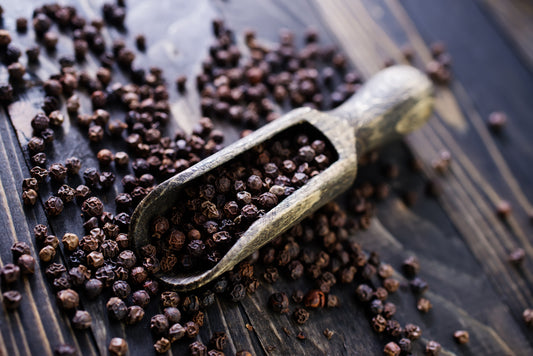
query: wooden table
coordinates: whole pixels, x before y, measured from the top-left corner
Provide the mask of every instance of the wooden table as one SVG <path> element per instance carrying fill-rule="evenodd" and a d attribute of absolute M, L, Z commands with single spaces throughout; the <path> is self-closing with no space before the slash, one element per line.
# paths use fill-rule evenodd
<path fill-rule="evenodd" d="M 274 40 L 282 27 L 293 29 L 299 36 L 309 24 L 319 29 L 324 43 L 337 43 L 365 78 L 379 70 L 386 59 L 402 62 L 401 47 L 408 44 L 416 50 L 415 64 L 422 65 L 430 59 L 428 43 L 443 39 L 453 57 L 453 80 L 450 86 L 437 88 L 436 113 L 427 126 L 407 138 L 407 144 L 396 144 L 383 151 L 391 160 L 402 163 L 412 155 L 422 159 L 425 177 L 437 179 L 444 189 L 438 200 L 421 197 L 415 207 L 407 208 L 400 197 L 404 188 L 422 192 L 424 178 L 402 167 L 391 198 L 381 205 L 370 229 L 356 236 L 367 250 L 376 250 L 397 269 L 406 256 L 417 255 L 423 267 L 421 276 L 431 284 L 427 296 L 435 307 L 425 316 L 416 311 L 416 298 L 406 291 L 390 297 L 398 306 L 398 321 L 419 323 L 425 331 L 414 352 L 421 355 L 424 343 L 434 339 L 442 343 L 445 355 L 533 355 L 533 330 L 527 328 L 521 318 L 523 309 L 533 306 L 533 238 L 531 221 L 533 192 L 533 119 L 533 40 L 533 4 L 525 0 L 448 0 L 444 1 L 396 0 L 273 1 L 256 2 L 241 0 L 152 1 L 128 0 L 127 33 L 105 30 L 107 40 L 124 35 L 132 48 L 135 34 L 145 33 L 149 49 L 137 57 L 138 64 L 163 66 L 170 85 L 179 73 L 193 78 L 212 39 L 210 18 L 222 16 L 238 35 L 247 27 L 255 27 L 260 38 Z M 254 295 L 237 304 L 222 301 L 207 311 L 207 320 L 199 338 L 206 343 L 212 332 L 226 330 L 230 338 L 227 356 L 245 348 L 258 355 L 381 355 L 384 341 L 370 329 L 367 316 L 354 299 L 353 287 L 335 287 L 343 308 L 314 312 L 310 323 L 298 328 L 288 317 L 266 312 L 266 301 L 273 288 L 265 283 Z M 0 355 L 52 355 L 54 346 L 65 342 L 78 347 L 81 355 L 106 354 L 110 338 L 117 336 L 128 338 L 131 355 L 152 355 L 152 339 L 146 322 L 128 328 L 108 320 L 102 300 L 84 305 L 94 317 L 93 327 L 87 332 L 72 331 L 68 317 L 57 310 L 53 294 L 41 271 L 17 285 L 24 298 L 19 312 L 0 311 Z M 41 204 L 32 209 L 21 206 L 21 180 L 30 174 L 25 144 L 31 135 L 30 119 L 38 109 L 43 96 L 38 86 L 30 87 L 20 99 L 0 112 L 0 265 L 11 262 L 10 245 L 15 241 L 25 241 L 33 245 L 32 226 L 47 221 Z M 94 155 L 99 146 L 90 146 L 79 130 L 67 122 L 54 144 L 55 152 L 48 162 L 61 161 L 74 154 L 84 159 L 84 167 L 97 166 Z M 43 1 L 20 0 L 4 2 L 4 28 L 10 29 L 16 43 L 25 48 L 33 42 L 33 32 L 18 37 L 14 30 L 14 19 L 20 16 L 31 17 L 32 8 Z M 170 91 L 174 124 L 189 129 L 199 116 L 197 96 L 192 89 L 186 97 Z M 81 219 L 74 208 L 48 223 L 58 237 L 71 228 L 79 230 Z M 484 121 L 493 110 L 505 110 L 510 119 L 501 136 L 491 135 Z M 45 79 L 58 68 L 53 58 L 43 52 L 40 66 L 29 68 L 33 83 Z M 450 150 L 453 160 L 451 171 L 445 177 L 436 176 L 430 165 L 442 149 Z M 101 1 L 75 1 L 78 11 L 91 19 L 100 16 Z M 511 202 L 514 214 L 504 222 L 497 218 L 493 208 L 501 199 Z M 508 253 L 521 246 L 528 256 L 520 269 L 507 262 Z M 458 346 L 451 337 L 456 329 L 468 330 L 472 339 L 468 345 Z M 274 288 L 291 292 L 295 285 L 281 281 Z M 236 129 L 224 124 L 230 142 L 237 137 Z M 184 354 L 186 344 L 176 344 L 171 354 Z M 336 333 L 328 341 L 321 332 L 328 327 Z M 71 51 L 69 42 L 61 38 L 59 49 Z M 302 330 L 308 339 L 301 341 L 294 336 Z M 0 80 L 6 80 L 6 67 L 0 67 Z M 86 68 L 94 71 L 97 62 L 89 61 Z M 281 330 L 285 326 L 292 332 L 290 336 Z M 152 305 L 148 315 L 158 307 Z"/>

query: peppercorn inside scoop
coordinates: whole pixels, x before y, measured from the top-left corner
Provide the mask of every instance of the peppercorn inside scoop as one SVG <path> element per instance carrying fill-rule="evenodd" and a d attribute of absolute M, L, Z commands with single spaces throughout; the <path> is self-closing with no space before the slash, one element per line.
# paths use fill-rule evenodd
<path fill-rule="evenodd" d="M 205 271 L 215 265 L 252 224 L 290 195 L 337 160 L 337 154 L 331 145 L 318 131 L 308 124 L 297 125 L 248 151 L 188 184 L 183 188 L 180 196 L 167 213 L 153 218 L 150 229 L 151 233 L 151 243 L 141 247 L 139 251 L 145 260 L 145 266 L 150 266 L 150 272 L 168 274 Z"/>

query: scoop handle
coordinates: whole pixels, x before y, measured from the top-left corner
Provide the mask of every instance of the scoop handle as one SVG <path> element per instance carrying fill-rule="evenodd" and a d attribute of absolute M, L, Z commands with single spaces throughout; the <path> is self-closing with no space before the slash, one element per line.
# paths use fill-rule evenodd
<path fill-rule="evenodd" d="M 426 75 L 414 67 L 405 65 L 396 65 L 385 69 L 376 74 L 354 95 L 339 107 L 330 112 L 330 114 L 343 118 L 349 122 L 356 132 L 356 141 L 358 156 L 387 142 L 400 137 L 422 126 L 429 119 L 433 104 L 433 85 Z"/>

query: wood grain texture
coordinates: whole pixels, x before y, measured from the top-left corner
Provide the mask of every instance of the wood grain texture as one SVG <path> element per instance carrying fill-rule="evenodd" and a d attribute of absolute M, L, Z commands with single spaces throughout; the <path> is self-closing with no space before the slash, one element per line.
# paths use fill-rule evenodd
<path fill-rule="evenodd" d="M 510 42 L 517 49 L 516 53 L 520 55 L 530 70 L 533 70 L 533 45 L 531 39 L 533 36 L 533 24 L 531 20 L 533 16 L 533 5 L 530 1 L 524 0 L 513 0 L 504 2 L 495 0 L 478 0 L 479 5 L 486 10 L 489 16 L 493 16 L 495 20 L 503 30 Z"/>
<path fill-rule="evenodd" d="M 274 42 L 281 27 L 291 28 L 299 39 L 307 26 L 318 27 L 323 43 L 337 43 L 349 56 L 358 70 L 367 78 L 381 68 L 384 60 L 390 58 L 403 62 L 399 48 L 408 42 L 416 50 L 415 65 L 422 66 L 430 57 L 428 43 L 444 39 L 453 57 L 453 84 L 437 89 L 436 112 L 428 127 L 409 137 L 409 148 L 399 143 L 387 148 L 382 154 L 403 167 L 413 153 L 424 162 L 424 175 L 439 181 L 445 193 L 437 200 L 423 198 L 411 209 L 403 204 L 401 197 L 407 189 L 423 192 L 424 178 L 405 169 L 393 183 L 392 199 L 378 207 L 378 215 L 370 229 L 354 237 L 368 249 L 379 251 L 385 260 L 397 268 L 407 255 L 418 255 L 424 267 L 422 275 L 430 284 L 429 298 L 435 307 L 428 315 L 416 312 L 416 297 L 402 291 L 390 298 L 398 307 L 399 322 L 415 322 L 424 328 L 423 341 L 434 339 L 442 343 L 446 354 L 479 355 L 524 355 L 533 353 L 531 333 L 520 320 L 522 309 L 531 305 L 533 289 L 530 213 L 533 196 L 531 161 L 533 152 L 530 142 L 533 82 L 530 70 L 496 24 L 475 3 L 458 0 L 432 2 L 383 0 L 373 1 L 289 1 L 253 2 L 242 0 L 218 1 L 159 1 L 156 7 L 149 1 L 133 0 L 128 2 L 127 33 L 111 30 L 105 32 L 106 40 L 125 36 L 130 48 L 137 33 L 146 33 L 148 46 L 146 53 L 138 53 L 136 61 L 141 67 L 153 64 L 164 67 L 169 84 L 179 74 L 188 74 L 191 83 L 212 39 L 209 18 L 221 15 L 238 34 L 248 27 L 256 27 L 259 38 Z M 226 330 L 230 337 L 226 355 L 245 348 L 257 355 L 317 354 L 350 355 L 382 354 L 383 340 L 371 330 L 362 307 L 355 300 L 351 286 L 334 287 L 344 306 L 338 309 L 313 312 L 309 324 L 297 326 L 286 317 L 273 315 L 265 309 L 268 297 L 274 290 L 290 293 L 308 283 L 282 280 L 273 286 L 264 284 L 256 294 L 237 304 L 221 301 L 207 311 L 206 323 L 199 338 L 206 343 L 212 332 Z M 53 347 L 63 341 L 79 347 L 81 354 L 107 354 L 107 344 L 112 336 L 126 336 L 133 354 L 152 354 L 152 341 L 146 322 L 128 329 L 108 320 L 103 302 L 81 301 L 94 317 L 91 332 L 75 332 L 70 329 L 67 316 L 57 310 L 54 297 L 41 272 L 16 287 L 24 293 L 23 308 L 17 314 L 0 309 L 0 355 L 50 354 Z M 20 180 L 28 175 L 24 146 L 31 134 L 30 121 L 32 114 L 40 105 L 43 95 L 37 88 L 30 88 L 18 103 L 9 106 L 8 115 L 0 114 L 0 165 L 1 190 L 0 199 L 0 257 L 3 264 L 11 261 L 10 246 L 15 239 L 32 243 L 31 228 L 38 223 L 47 222 L 41 206 L 29 210 L 20 205 Z M 101 146 L 88 145 L 82 131 L 68 121 L 54 144 L 55 151 L 49 162 L 62 161 L 68 156 L 77 155 L 84 159 L 84 167 L 97 166 L 94 154 Z M 178 126 L 190 130 L 199 116 L 197 96 L 192 85 L 185 97 L 170 90 L 173 116 L 172 128 Z M 28 68 L 35 85 L 57 71 L 57 57 L 72 50 L 67 39 L 61 36 L 58 53 L 50 55 L 43 51 L 41 65 Z M 21 0 L 4 5 L 4 27 L 12 30 L 17 16 L 30 17 L 32 8 L 47 1 Z M 74 229 L 79 233 L 81 219 L 76 209 L 66 209 L 61 218 L 47 221 L 57 236 Z M 484 120 L 492 110 L 505 110 L 511 118 L 502 136 L 496 138 L 487 131 Z M 442 177 L 435 175 L 430 164 L 444 147 L 453 154 L 452 172 Z M 494 216 L 493 207 L 501 198 L 510 201 L 514 209 L 513 217 L 504 224 Z M 506 261 L 507 253 L 518 246 L 524 248 L 528 256 L 522 269 L 514 269 Z M 81 0 L 75 3 L 79 11 L 91 18 L 99 17 L 101 1 Z M 472 341 L 463 347 L 454 344 L 451 335 L 458 328 L 468 329 Z M 14 42 L 24 48 L 34 41 L 30 30 L 25 36 L 14 35 Z M 232 143 L 238 136 L 237 129 L 218 121 Z M 376 176 L 377 172 L 360 170 L 357 178 L 363 181 Z M 91 58 L 82 66 L 93 74 L 97 66 L 96 58 Z M 108 211 L 114 211 L 113 196 L 102 193 Z M 173 346 L 172 354 L 186 354 L 186 343 Z M 329 342 L 321 332 L 327 327 L 336 333 Z M 83 112 L 90 112 L 89 100 L 82 96 Z M 300 342 L 295 336 L 301 330 L 308 338 Z M 146 315 L 157 313 L 158 305 L 151 305 Z M 416 344 L 415 353 L 421 354 L 424 342 Z M 124 81 L 124 76 L 117 71 L 113 80 Z M 114 150 L 122 149 L 120 144 L 106 143 Z M 502 1 L 499 11 L 511 14 Z M 7 72 L 1 67 L 0 78 L 4 80 Z M 43 197 L 52 192 L 44 187 Z M 281 328 L 288 327 L 289 336 Z M 522 11 L 522 20 L 529 15 Z"/>

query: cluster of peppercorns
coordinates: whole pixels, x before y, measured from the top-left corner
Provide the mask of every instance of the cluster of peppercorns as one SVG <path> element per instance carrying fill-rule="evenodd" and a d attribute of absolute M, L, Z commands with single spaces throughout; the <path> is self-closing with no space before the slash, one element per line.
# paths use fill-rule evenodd
<path fill-rule="evenodd" d="M 158 216 L 153 220 L 151 228 L 152 235 L 151 244 L 141 247 L 146 259 L 151 259 L 161 272 L 168 273 L 179 271 L 197 270 L 215 265 L 248 228 L 254 222 L 301 186 L 325 169 L 335 158 L 333 151 L 317 134 L 302 134 L 302 127 L 297 126 L 257 146 L 224 165 L 190 183 L 183 189 L 184 193 L 169 212 L 167 216 Z M 155 273 L 159 271 L 153 269 L 149 272 Z"/>
<path fill-rule="evenodd" d="M 26 242 L 15 242 L 11 248 L 13 259 L 13 263 L 5 264 L 0 270 L 0 275 L 2 283 L 2 289 L 7 290 L 3 292 L 2 296 L 4 305 L 7 310 L 14 310 L 19 308 L 23 296 L 16 290 L 14 288 L 21 276 L 33 275 L 35 270 L 35 260 L 31 254 L 30 247 Z"/>
<path fill-rule="evenodd" d="M 202 63 L 203 72 L 196 77 L 196 84 L 201 96 L 201 107 L 203 115 L 241 124 L 250 129 L 254 129 L 266 122 L 274 121 L 279 115 L 276 105 L 284 109 L 295 107 L 306 106 L 318 109 L 326 109 L 337 106 L 357 91 L 362 81 L 361 75 L 353 71 L 347 71 L 346 58 L 332 46 L 319 46 L 318 41 L 318 34 L 316 30 L 308 30 L 305 36 L 305 46 L 301 49 L 297 48 L 291 31 L 281 31 L 280 43 L 272 48 L 268 48 L 257 41 L 253 30 L 248 30 L 244 36 L 250 55 L 241 59 L 242 54 L 237 47 L 232 31 L 226 27 L 222 20 L 216 20 L 212 22 L 216 41 L 209 49 L 209 56 Z M 183 91 L 185 86 L 184 76 L 177 79 L 178 90 Z"/>
<path fill-rule="evenodd" d="M 450 67 L 452 62 L 452 58 L 450 54 L 446 51 L 446 45 L 442 42 L 435 42 L 431 44 L 431 52 L 433 59 L 426 64 L 426 72 L 431 79 L 435 82 L 439 84 L 445 85 L 449 83 L 451 79 L 451 74 Z"/>

